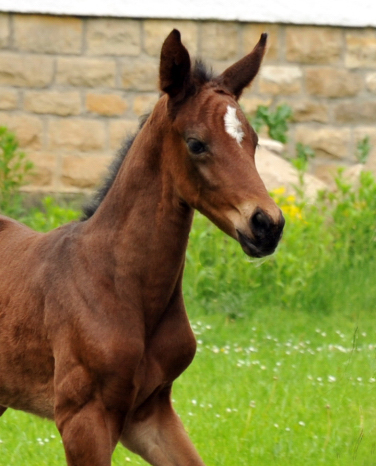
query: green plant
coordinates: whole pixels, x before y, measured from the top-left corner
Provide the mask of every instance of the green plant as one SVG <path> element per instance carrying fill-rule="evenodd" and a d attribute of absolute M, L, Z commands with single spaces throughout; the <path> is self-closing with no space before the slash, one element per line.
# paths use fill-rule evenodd
<path fill-rule="evenodd" d="M 369 136 L 365 136 L 365 137 L 357 142 L 357 146 L 355 156 L 357 161 L 360 163 L 365 164 L 368 159 L 371 149 L 370 140 Z"/>
<path fill-rule="evenodd" d="M 255 116 L 250 121 L 256 132 L 259 132 L 263 126 L 267 126 L 269 136 L 273 139 L 281 142 L 286 143 L 288 139 L 287 132 L 288 134 L 288 123 L 292 116 L 292 109 L 288 105 L 284 104 L 278 106 L 274 112 L 268 106 L 258 106 Z"/>
<path fill-rule="evenodd" d="M 299 173 L 304 173 L 307 171 L 310 159 L 315 158 L 315 153 L 313 149 L 309 146 L 305 145 L 301 143 L 296 143 L 296 157 L 289 160 L 296 169 L 297 169 Z"/>
<path fill-rule="evenodd" d="M 20 151 L 18 142 L 14 134 L 5 127 L 0 127 L 0 212 L 10 215 L 13 214 L 21 209 L 21 197 L 18 190 L 25 184 L 25 179 L 32 169 L 33 164 L 27 160 L 24 152 Z"/>
<path fill-rule="evenodd" d="M 65 223 L 79 219 L 80 213 L 77 209 L 72 208 L 69 204 L 60 202 L 60 204 L 55 198 L 48 196 L 42 200 L 40 207 L 33 207 L 21 220 L 33 229 L 44 232 L 54 229 Z"/>

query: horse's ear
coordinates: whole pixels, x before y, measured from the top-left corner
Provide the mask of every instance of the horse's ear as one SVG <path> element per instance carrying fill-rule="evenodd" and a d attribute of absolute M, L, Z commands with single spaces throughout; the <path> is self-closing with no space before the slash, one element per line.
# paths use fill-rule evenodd
<path fill-rule="evenodd" d="M 267 34 L 263 33 L 261 36 L 259 41 L 252 51 L 252 52 L 225 70 L 217 79 L 224 87 L 226 87 L 238 100 L 244 88 L 250 84 L 258 72 L 265 52 L 267 38 Z"/>
<path fill-rule="evenodd" d="M 187 50 L 181 42 L 181 36 L 178 30 L 174 29 L 167 37 L 164 42 L 161 51 L 159 76 L 160 80 L 160 89 L 171 97 L 175 97 L 182 92 L 184 92 L 189 85 L 191 63 L 189 54 Z"/>

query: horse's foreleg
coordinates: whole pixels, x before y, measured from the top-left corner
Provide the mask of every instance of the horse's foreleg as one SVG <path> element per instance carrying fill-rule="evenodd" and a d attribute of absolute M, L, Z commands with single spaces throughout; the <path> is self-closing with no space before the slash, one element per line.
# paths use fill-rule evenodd
<path fill-rule="evenodd" d="M 101 391 L 97 389 L 88 371 L 81 365 L 72 365 L 68 371 L 66 365 L 61 364 L 62 370 L 57 363 L 55 375 L 55 422 L 62 438 L 67 460 L 68 466 L 110 466 L 112 453 L 119 439 L 122 430 L 123 418 L 120 414 L 107 409 L 101 397 Z"/>
<path fill-rule="evenodd" d="M 0 418 L 5 411 L 6 411 L 7 407 L 0 406 Z"/>
<path fill-rule="evenodd" d="M 57 412 L 55 417 L 57 426 L 61 435 L 66 455 L 67 462 L 69 466 L 110 466 L 112 453 L 120 436 L 122 422 L 117 418 L 115 414 L 110 413 L 102 406 L 100 401 L 94 400 L 84 405 L 81 409 L 66 410 L 62 413 Z"/>
<path fill-rule="evenodd" d="M 173 409 L 171 403 L 169 390 L 159 394 L 146 402 L 135 414 L 131 420 L 126 424 L 121 437 L 121 442 L 129 449 L 142 457 L 153 466 L 204 466 L 204 464 L 184 429 L 182 422 Z"/>

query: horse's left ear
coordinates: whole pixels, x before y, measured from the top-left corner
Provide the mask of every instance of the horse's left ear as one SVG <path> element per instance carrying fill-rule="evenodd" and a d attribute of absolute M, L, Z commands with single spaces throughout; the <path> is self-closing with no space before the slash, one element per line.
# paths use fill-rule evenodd
<path fill-rule="evenodd" d="M 225 87 L 238 99 L 242 93 L 243 89 L 249 85 L 257 74 L 259 70 L 265 51 L 267 39 L 267 34 L 263 33 L 261 36 L 259 41 L 251 52 L 246 56 L 225 70 L 217 79 L 218 82 Z"/>
<path fill-rule="evenodd" d="M 159 76 L 160 80 L 160 89 L 171 97 L 175 97 L 179 94 L 183 92 L 188 88 L 190 80 L 190 73 L 191 63 L 189 54 L 187 50 L 181 42 L 181 36 L 178 30 L 174 29 L 164 41 L 161 51 Z"/>

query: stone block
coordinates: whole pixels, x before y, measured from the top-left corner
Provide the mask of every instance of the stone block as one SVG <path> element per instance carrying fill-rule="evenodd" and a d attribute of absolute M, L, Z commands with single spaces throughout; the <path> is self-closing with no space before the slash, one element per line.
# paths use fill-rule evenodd
<path fill-rule="evenodd" d="M 111 156 L 101 155 L 70 154 L 63 156 L 61 181 L 66 187 L 82 189 L 87 189 L 94 188 L 100 184 L 106 172 L 107 167 L 111 161 Z"/>
<path fill-rule="evenodd" d="M 40 114 L 53 114 L 62 116 L 79 115 L 81 108 L 81 101 L 79 92 L 75 91 L 26 91 L 24 95 L 24 108 L 28 111 Z"/>
<path fill-rule="evenodd" d="M 64 16 L 30 15 L 20 15 L 16 14 L 14 17 L 14 45 L 16 49 L 23 51 L 40 53 L 77 54 L 81 53 L 82 45 L 82 37 L 83 23 L 81 19 L 72 17 Z"/>
<path fill-rule="evenodd" d="M 302 71 L 299 67 L 293 66 L 278 66 L 268 65 L 261 68 L 259 83 L 259 92 L 274 95 L 291 95 L 300 93 L 302 88 Z"/>
<path fill-rule="evenodd" d="M 159 96 L 156 92 L 152 94 L 139 94 L 135 96 L 133 104 L 133 112 L 138 116 L 142 116 L 151 112 L 153 109 L 159 98 Z"/>
<path fill-rule="evenodd" d="M 376 68 L 376 29 L 369 30 L 365 30 L 356 30 L 346 33 L 346 48 L 345 63 L 348 68 Z"/>
<path fill-rule="evenodd" d="M 28 158 L 34 165 L 31 173 L 27 177 L 27 187 L 31 185 L 34 187 L 45 187 L 53 185 L 56 177 L 57 169 L 57 156 L 48 152 L 32 151 L 27 154 Z"/>
<path fill-rule="evenodd" d="M 99 93 L 87 93 L 86 98 L 86 107 L 87 111 L 100 115 L 107 116 L 118 116 L 123 114 L 127 108 L 127 103 L 125 99 L 121 96 L 117 94 Z"/>
<path fill-rule="evenodd" d="M 239 31 L 240 26 L 236 23 L 228 22 L 213 22 L 209 21 L 201 23 L 201 54 L 203 58 L 207 58 L 213 60 L 224 60 L 235 59 L 238 57 Z"/>
<path fill-rule="evenodd" d="M 16 90 L 9 88 L 0 88 L 0 110 L 9 110 L 16 109 L 18 106 L 18 94 Z"/>
<path fill-rule="evenodd" d="M 329 98 L 340 98 L 354 96 L 360 92 L 362 88 L 362 78 L 357 73 L 343 69 L 330 68 L 326 67 L 315 67 L 306 69 L 305 75 L 306 79 L 306 89 L 309 94 Z"/>
<path fill-rule="evenodd" d="M 281 47 L 279 39 L 279 25 L 273 24 L 268 24 L 255 23 L 251 24 L 244 24 L 242 28 L 242 54 L 245 55 L 251 52 L 259 40 L 262 33 L 268 33 L 267 47 L 264 59 L 264 62 L 268 62 L 273 61 L 278 59 Z"/>
<path fill-rule="evenodd" d="M 329 120 L 329 106 L 324 102 L 320 102 L 312 100 L 302 99 L 297 99 L 299 100 L 287 101 L 287 103 L 291 108 L 293 112 L 292 119 L 293 122 L 312 122 L 327 123 Z"/>
<path fill-rule="evenodd" d="M 33 87 L 42 88 L 48 86 L 53 81 L 53 61 L 52 57 L 33 55 L 23 55 L 11 53 L 4 53 L 0 55 L 0 85 L 6 85 L 18 87 Z"/>
<path fill-rule="evenodd" d="M 346 128 L 328 127 L 321 127 L 305 125 L 297 125 L 295 132 L 295 142 L 300 142 L 311 147 L 311 148 L 315 150 L 317 156 L 327 157 L 337 159 L 346 159 L 349 155 L 349 149 L 351 138 L 351 134 L 350 129 Z"/>
<path fill-rule="evenodd" d="M 321 27 L 299 26 L 286 26 L 286 57 L 288 61 L 292 62 L 308 64 L 329 64 L 336 63 L 341 59 L 342 43 L 342 31 L 338 28 Z"/>
<path fill-rule="evenodd" d="M 0 48 L 6 48 L 9 46 L 10 30 L 10 14 L 0 13 Z"/>
<path fill-rule="evenodd" d="M 158 61 L 154 59 L 143 59 L 139 57 L 134 59 L 130 58 L 121 60 L 121 82 L 123 88 L 129 91 L 155 91 L 158 87 Z"/>
<path fill-rule="evenodd" d="M 127 56 L 138 56 L 141 51 L 141 28 L 140 21 L 136 20 L 111 18 L 92 18 L 87 20 L 87 31 L 86 35 L 87 51 L 88 55 L 104 55 Z"/>
<path fill-rule="evenodd" d="M 105 146 L 105 132 L 104 123 L 101 121 L 77 118 L 71 119 L 59 119 L 50 120 L 49 125 L 49 147 L 52 149 L 56 149 L 75 150 L 83 152 L 103 150 Z"/>
<path fill-rule="evenodd" d="M 13 114 L 5 111 L 0 113 L 0 126 L 6 126 L 10 131 L 14 132 L 19 142 L 21 148 L 39 150 L 42 148 L 43 132 L 43 125 L 42 121 L 39 117 L 30 115 L 20 114 Z"/>
<path fill-rule="evenodd" d="M 87 87 L 115 87 L 116 69 L 115 61 L 111 59 L 106 59 L 78 57 L 59 57 L 57 60 L 57 73 L 56 80 L 57 84 Z"/>
<path fill-rule="evenodd" d="M 367 73 L 366 76 L 366 86 L 367 90 L 371 92 L 376 94 L 376 72 L 371 72 L 373 73 Z"/>
<path fill-rule="evenodd" d="M 272 99 L 268 98 L 264 98 L 256 96 L 253 96 L 249 94 L 244 94 L 241 98 L 239 102 L 241 107 L 242 108 L 244 113 L 248 116 L 253 115 L 256 113 L 258 107 L 261 106 L 270 106 L 272 103 Z"/>
<path fill-rule="evenodd" d="M 197 55 L 198 47 L 198 23 L 193 21 L 175 20 L 146 19 L 143 21 L 144 41 L 144 50 L 148 55 L 159 58 L 161 47 L 165 39 L 174 28 L 178 29 L 181 33 L 181 39 L 183 43 L 188 50 L 191 56 L 193 57 Z"/>
<path fill-rule="evenodd" d="M 130 137 L 136 133 L 139 127 L 139 124 L 137 120 L 114 120 L 110 122 L 109 126 L 110 148 L 113 150 L 119 150 L 126 139 Z"/>
<path fill-rule="evenodd" d="M 354 101 L 350 100 L 337 104 L 334 108 L 334 119 L 337 123 L 346 124 L 365 124 L 376 123 L 376 100 L 368 100 L 360 100 Z"/>

